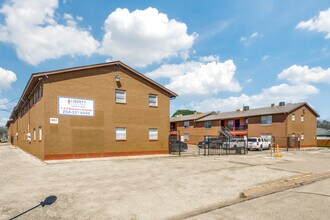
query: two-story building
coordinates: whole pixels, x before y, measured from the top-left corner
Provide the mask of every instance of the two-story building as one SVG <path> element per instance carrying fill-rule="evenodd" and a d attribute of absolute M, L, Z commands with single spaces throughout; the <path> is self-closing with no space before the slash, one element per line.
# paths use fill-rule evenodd
<path fill-rule="evenodd" d="M 168 154 L 168 136 L 170 120 L 170 98 L 176 98 L 176 94 L 119 61 L 72 68 L 32 74 L 17 105 L 14 109 L 7 123 L 8 131 L 8 136 L 12 144 L 44 160 L 73 158 L 102 157 L 126 155 L 157 154 Z"/>
<path fill-rule="evenodd" d="M 228 129 L 232 135 L 240 137 L 263 137 L 281 146 L 282 147 L 287 145 L 288 137 L 301 143 L 298 144 L 302 147 L 309 147 L 316 146 L 316 118 L 319 116 L 315 110 L 306 102 L 285 105 L 283 101 L 277 106 L 273 104 L 271 106 L 262 108 L 250 109 L 247 105 L 242 109 L 230 112 L 214 112 L 206 114 L 193 115 L 189 116 L 175 117 L 171 117 L 171 126 L 172 130 L 176 130 L 180 136 L 184 136 L 184 140 L 188 143 L 195 144 L 199 141 L 203 140 L 205 136 L 215 136 L 220 135 L 222 127 Z M 299 143 L 294 143 L 292 144 L 296 145 Z"/>

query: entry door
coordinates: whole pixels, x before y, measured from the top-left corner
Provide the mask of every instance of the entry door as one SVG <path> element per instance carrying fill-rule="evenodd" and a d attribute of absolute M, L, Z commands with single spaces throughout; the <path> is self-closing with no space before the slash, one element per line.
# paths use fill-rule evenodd
<path fill-rule="evenodd" d="M 240 120 L 238 119 L 239 120 L 235 120 L 235 126 L 236 128 L 240 127 Z"/>

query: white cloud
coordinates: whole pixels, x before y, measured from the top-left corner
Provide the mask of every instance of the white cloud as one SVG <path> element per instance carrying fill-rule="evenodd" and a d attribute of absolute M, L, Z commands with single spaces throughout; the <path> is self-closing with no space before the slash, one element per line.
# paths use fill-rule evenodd
<path fill-rule="evenodd" d="M 77 22 L 71 14 L 69 14 L 65 13 L 64 16 L 63 16 L 66 21 L 67 25 L 68 26 L 72 27 L 76 27 L 77 26 Z"/>
<path fill-rule="evenodd" d="M 282 71 L 278 76 L 279 79 L 285 79 L 294 84 L 298 84 L 317 83 L 326 83 L 330 84 L 330 68 L 326 69 L 319 67 L 310 68 L 307 66 L 292 65 L 292 66 Z"/>
<path fill-rule="evenodd" d="M 126 61 L 128 65 L 138 67 L 144 67 L 154 63 L 158 63 L 166 59 L 173 57 L 181 57 L 185 59 L 188 57 L 189 51 L 197 36 L 194 32 L 192 35 L 187 34 L 187 25 L 174 19 L 169 19 L 167 15 L 159 12 L 157 9 L 150 7 L 144 10 L 136 10 L 131 12 L 125 8 L 124 9 L 118 8 L 107 17 L 104 26 L 105 34 L 103 38 L 102 45 L 99 52 L 104 55 L 111 56 L 112 59 Z"/>
<path fill-rule="evenodd" d="M 83 17 L 79 16 L 76 16 L 76 20 L 80 22 L 84 21 L 83 20 Z"/>
<path fill-rule="evenodd" d="M 0 119 L 0 126 L 5 126 L 7 122 L 8 118 L 7 117 L 3 117 L 1 118 Z"/>
<path fill-rule="evenodd" d="M 0 109 L 7 109 L 8 105 L 8 101 L 9 102 L 7 98 L 0 98 Z"/>
<path fill-rule="evenodd" d="M 218 61 L 215 61 L 219 58 L 212 56 L 206 58 L 202 58 L 199 60 L 204 60 L 204 62 L 192 61 L 186 62 L 179 64 L 163 65 L 159 68 L 153 71 L 146 74 L 149 77 L 154 78 L 170 78 L 170 83 L 165 86 L 174 91 L 180 95 L 205 95 L 216 94 L 222 91 L 228 91 L 237 92 L 241 91 L 241 87 L 237 80 L 234 77 L 236 69 L 236 66 L 232 60 L 228 60 L 222 63 Z M 206 60 L 215 60 L 209 62 Z"/>
<path fill-rule="evenodd" d="M 263 37 L 261 36 L 263 35 L 257 32 L 252 33 L 251 35 L 247 36 L 243 36 L 240 38 L 240 42 L 241 42 L 246 46 L 247 46 L 255 39 L 259 37 Z"/>
<path fill-rule="evenodd" d="M 84 55 L 88 56 L 97 51 L 99 44 L 91 35 L 89 31 L 83 30 L 77 27 L 76 28 L 77 22 L 70 13 L 63 16 L 67 23 L 67 25 L 59 24 L 54 13 L 58 6 L 58 0 L 45 0 L 41 1 L 31 0 L 13 0 L 3 5 L 0 11 L 5 17 L 5 24 L 0 26 L 0 41 L 11 43 L 15 46 L 18 57 L 28 63 L 35 65 L 46 60 L 60 57 L 66 55 L 74 56 L 79 55 Z"/>
<path fill-rule="evenodd" d="M 219 62 L 219 58 L 220 57 L 211 55 L 209 56 L 204 56 L 199 58 L 200 61 L 203 62 L 214 62 L 212 61 L 216 62 Z"/>
<path fill-rule="evenodd" d="M 11 88 L 11 84 L 17 80 L 16 74 L 13 72 L 9 70 L 4 69 L 0 67 L 0 90 L 6 89 L 10 89 Z"/>
<path fill-rule="evenodd" d="M 253 80 L 250 78 L 246 80 L 246 83 L 251 83 Z"/>
<path fill-rule="evenodd" d="M 306 21 L 301 21 L 301 22 L 297 24 L 296 28 L 301 29 L 306 29 L 310 31 L 314 31 L 327 33 L 325 38 L 329 39 L 330 37 L 330 8 L 326 10 L 319 12 L 319 15 L 314 17 L 313 18 Z"/>
<path fill-rule="evenodd" d="M 9 70 L 3 69 L 5 68 L 0 67 L 0 93 L 1 91 L 1 90 L 10 89 L 11 89 L 11 84 L 17 80 L 17 78 L 15 73 Z M 0 118 L 2 115 L 6 115 L 7 116 L 9 112 L 11 110 L 8 108 L 12 108 L 14 104 L 13 102 L 9 102 L 7 98 L 0 98 Z M 4 125 L 6 122 L 7 118 L 8 119 L 7 117 L 5 121 L 2 117 L 0 120 L 0 125 Z"/>
<path fill-rule="evenodd" d="M 265 61 L 269 59 L 271 57 L 268 55 L 264 55 L 262 58 L 263 61 Z"/>
<path fill-rule="evenodd" d="M 181 106 L 203 112 L 212 111 L 233 111 L 238 108 L 242 108 L 243 105 L 247 105 L 251 108 L 264 107 L 273 103 L 278 103 L 279 101 L 292 102 L 298 102 L 305 101 L 308 96 L 316 94 L 320 91 L 317 88 L 311 85 L 296 85 L 280 84 L 280 85 L 269 87 L 271 88 L 264 89 L 258 94 L 252 95 L 248 95 L 244 94 L 237 96 L 226 98 L 213 98 L 207 99 L 201 102 L 192 102 L 186 106 Z"/>

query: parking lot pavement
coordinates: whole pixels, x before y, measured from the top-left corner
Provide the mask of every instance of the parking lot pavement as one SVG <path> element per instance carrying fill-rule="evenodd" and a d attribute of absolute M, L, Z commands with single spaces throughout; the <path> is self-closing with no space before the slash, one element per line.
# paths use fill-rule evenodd
<path fill-rule="evenodd" d="M 303 172 L 309 172 L 308 167 L 320 160 L 330 159 L 328 151 L 322 151 L 315 153 L 290 152 L 283 155 L 283 159 L 272 158 L 265 154 L 232 155 L 228 156 L 175 157 L 140 159 L 119 159 L 109 158 L 101 160 L 75 161 L 68 163 L 61 163 L 47 164 L 11 145 L 0 145 L 0 213 L 1 219 L 8 219 L 26 211 L 36 206 L 48 196 L 53 195 L 57 197 L 56 203 L 48 206 L 35 208 L 22 215 L 21 219 L 165 219 L 218 203 L 237 198 L 240 191 L 254 187 L 261 183 L 294 175 Z M 291 164 L 304 161 L 302 168 L 297 168 Z M 289 171 L 285 170 L 285 166 L 292 166 Z M 325 167 L 330 166 L 324 162 Z"/>
<path fill-rule="evenodd" d="M 286 219 L 309 219 L 328 220 L 330 215 L 330 178 L 322 181 L 317 182 L 304 186 L 266 196 L 247 201 L 227 207 L 189 218 L 191 220 L 200 220 L 205 219 L 210 220 L 214 219 L 243 220 L 259 220 L 267 219 L 271 220 Z"/>

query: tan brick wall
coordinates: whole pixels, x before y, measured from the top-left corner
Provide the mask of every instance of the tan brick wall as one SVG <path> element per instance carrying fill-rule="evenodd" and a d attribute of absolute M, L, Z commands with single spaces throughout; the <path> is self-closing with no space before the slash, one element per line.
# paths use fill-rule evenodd
<path fill-rule="evenodd" d="M 41 141 L 39 141 L 39 133 L 38 129 L 40 127 L 44 128 L 44 118 L 42 117 L 44 114 L 44 98 L 41 98 L 28 112 L 21 117 L 17 119 L 14 123 L 12 123 L 8 129 L 8 135 L 9 141 L 13 136 L 13 144 L 19 147 L 25 151 L 41 159 L 44 159 L 44 133 Z M 28 128 L 31 135 L 31 142 L 29 143 L 26 138 L 26 134 L 28 133 Z M 34 129 L 36 129 L 36 139 L 34 142 Z M 16 134 L 18 132 L 18 139 L 17 141 Z"/>
<path fill-rule="evenodd" d="M 248 136 L 251 137 L 259 137 L 263 134 L 272 134 L 273 137 L 286 137 L 286 122 L 285 124 L 286 115 L 284 114 L 280 114 L 276 115 L 272 115 L 272 119 L 273 121 L 271 125 L 262 125 L 261 122 L 261 116 L 257 116 L 251 117 L 248 118 Z"/>
<path fill-rule="evenodd" d="M 75 154 L 80 155 L 103 153 L 117 153 L 146 152 L 168 152 L 169 112 L 169 97 L 161 90 L 148 82 L 144 82 L 140 78 L 125 70 L 119 71 L 112 67 L 102 68 L 82 71 L 78 72 L 52 75 L 47 80 L 44 87 L 44 95 L 46 102 L 46 110 L 44 115 L 45 121 L 45 130 L 46 142 L 45 155 L 68 154 Z M 94 117 L 70 116 L 58 115 L 58 97 L 60 96 L 94 100 Z M 115 127 L 126 127 L 127 131 L 126 135 L 127 141 L 115 141 Z M 115 89 L 126 90 L 126 104 L 115 104 Z M 148 97 L 149 93 L 158 95 L 158 107 L 148 107 Z M 148 132 L 150 128 L 158 128 L 158 141 L 149 141 Z M 51 117 L 60 119 L 58 124 L 50 124 L 49 120 Z M 121 86 L 118 86 L 114 78 L 117 74 L 120 77 Z"/>
<path fill-rule="evenodd" d="M 302 107 L 293 112 L 288 115 L 287 120 L 287 134 L 288 136 L 294 133 L 300 137 L 303 132 L 304 136 L 304 140 L 301 140 L 300 145 L 303 146 L 315 146 L 317 145 L 316 140 L 316 126 L 317 128 L 316 118 L 315 114 L 306 106 L 302 106 Z M 292 121 L 292 114 L 295 114 L 295 121 Z M 301 115 L 304 115 L 304 120 L 302 123 L 301 119 Z M 305 108 L 305 112 L 304 114 L 304 110 Z"/>
<path fill-rule="evenodd" d="M 23 116 L 10 125 L 8 129 L 9 138 L 13 136 L 13 144 L 42 159 L 55 159 L 89 157 L 163 153 L 168 153 L 169 117 L 169 95 L 160 88 L 119 66 L 96 68 L 60 74 L 48 75 L 48 79 L 43 79 L 43 98 L 36 104 Z M 58 115 L 58 96 L 94 100 L 94 117 L 72 116 Z M 115 127 L 127 127 L 126 141 L 115 141 Z M 126 104 L 115 104 L 115 89 L 126 90 Z M 148 94 L 158 94 L 158 107 L 149 107 Z M 158 128 L 158 140 L 149 140 L 149 128 Z M 28 143 L 23 137 L 27 132 L 29 124 L 32 141 Z M 38 130 L 41 125 L 43 132 L 43 141 L 39 141 Z M 50 118 L 58 118 L 59 124 L 50 124 Z M 37 140 L 33 141 L 33 131 L 35 127 L 37 135 Z M 120 76 L 120 85 L 115 80 L 115 75 Z M 15 135 L 17 131 L 20 135 L 17 142 Z"/>
<path fill-rule="evenodd" d="M 188 139 L 190 140 L 185 142 L 191 144 L 196 144 L 204 139 L 204 136 L 216 136 L 219 134 L 220 126 L 220 122 L 219 120 L 215 120 L 211 121 L 211 128 L 207 129 L 204 126 L 204 122 L 195 122 L 192 120 L 191 119 L 189 128 L 184 128 L 183 126 L 184 122 L 177 122 L 177 129 L 180 135 L 189 134 L 190 138 Z"/>

